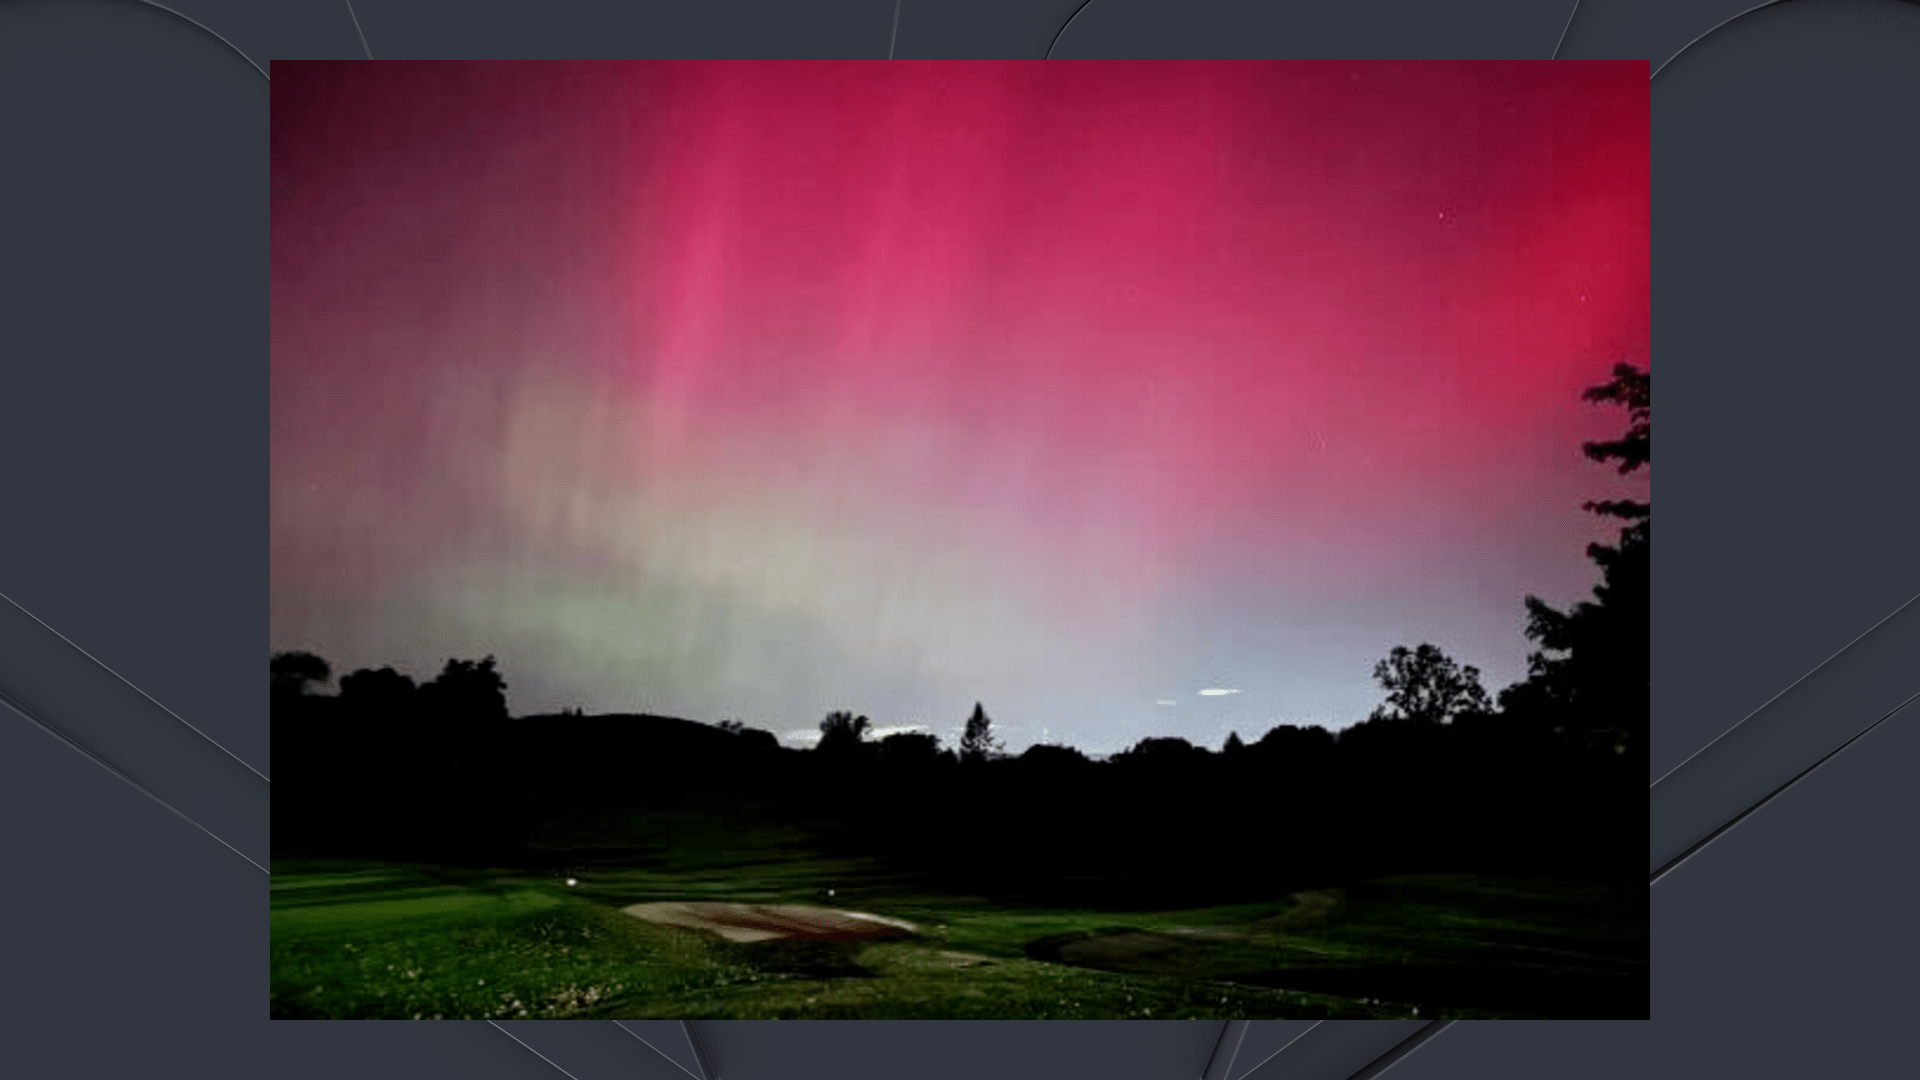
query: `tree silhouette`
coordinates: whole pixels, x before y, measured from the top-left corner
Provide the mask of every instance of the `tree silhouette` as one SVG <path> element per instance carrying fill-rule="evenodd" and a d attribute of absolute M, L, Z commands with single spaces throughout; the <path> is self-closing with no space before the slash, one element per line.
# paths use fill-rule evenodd
<path fill-rule="evenodd" d="M 830 754 L 839 755 L 858 751 L 870 726 L 870 720 L 864 716 L 856 716 L 846 711 L 836 711 L 828 715 L 820 724 L 822 736 L 815 749 Z"/>
<path fill-rule="evenodd" d="M 1472 666 L 1460 667 L 1436 646 L 1424 643 L 1413 650 L 1398 645 L 1374 667 L 1373 676 L 1388 692 L 1387 700 L 1373 712 L 1370 719 L 1446 723 L 1463 712 L 1485 712 L 1492 704 L 1479 682 L 1479 670 Z"/>
<path fill-rule="evenodd" d="M 340 696 L 342 703 L 357 709 L 390 710 L 403 706 L 413 700 L 417 688 L 411 678 L 396 671 L 391 667 L 383 667 L 377 670 L 361 669 L 340 678 Z"/>
<path fill-rule="evenodd" d="M 276 693 L 300 696 L 307 694 L 309 683 L 323 683 L 331 677 L 331 670 L 327 662 L 312 653 L 303 651 L 275 653 L 270 660 L 270 687 Z"/>
<path fill-rule="evenodd" d="M 1050 744 L 1033 744 L 1018 758 L 1023 763 L 1048 768 L 1075 768 L 1092 765 L 1092 761 L 1076 748 Z"/>
<path fill-rule="evenodd" d="M 1222 753 L 1236 753 L 1244 749 L 1244 745 L 1236 731 L 1230 733 L 1222 748 Z"/>
<path fill-rule="evenodd" d="M 992 722 L 985 713 L 981 703 L 976 703 L 975 709 L 967 721 L 960 744 L 960 758 L 967 762 L 979 762 L 1000 756 L 1003 752 L 1002 743 L 992 735 Z"/>
<path fill-rule="evenodd" d="M 748 726 L 735 718 L 719 722 L 716 727 L 735 736 L 744 744 L 759 752 L 778 749 L 778 739 L 772 732 Z"/>
<path fill-rule="evenodd" d="M 1148 737 L 1142 739 L 1132 747 L 1115 756 L 1117 760 L 1132 762 L 1144 761 L 1159 762 L 1184 762 L 1198 755 L 1206 754 L 1205 750 L 1180 737 Z"/>
<path fill-rule="evenodd" d="M 1590 402 L 1624 404 L 1629 408 L 1630 428 L 1621 439 L 1583 444 L 1583 450 L 1590 459 L 1602 463 L 1616 459 L 1620 461 L 1618 472 L 1624 476 L 1650 462 L 1650 372 L 1621 362 L 1614 367 L 1612 381 L 1583 391 L 1583 399 Z M 1646 517 L 1645 504 L 1630 504 L 1640 507 L 1637 513 L 1600 510 L 1624 517 Z M 1587 503 L 1585 508 L 1594 509 L 1619 504 Z"/>
<path fill-rule="evenodd" d="M 1630 744 L 1644 745 L 1650 684 L 1650 504 L 1626 500 L 1585 502 L 1587 511 L 1628 521 L 1615 545 L 1589 544 L 1586 554 L 1601 569 L 1602 579 L 1593 589 L 1594 601 L 1580 601 L 1563 612 L 1530 595 L 1523 600 L 1527 614 L 1526 637 L 1540 648 L 1528 655 L 1529 679 L 1502 692 L 1502 711 L 1550 711 L 1592 743 L 1612 745 L 1618 754 Z M 1630 427 L 1621 439 L 1582 444 L 1586 455 L 1597 462 L 1619 461 L 1618 472 L 1625 475 L 1650 464 L 1650 374 L 1628 364 L 1618 364 L 1613 379 L 1582 394 L 1589 402 L 1623 404 L 1629 409 Z"/>
<path fill-rule="evenodd" d="M 1291 757 L 1307 757 L 1329 754 L 1336 744 L 1333 734 L 1325 728 L 1319 726 L 1303 727 L 1291 724 L 1281 724 L 1271 728 L 1253 744 L 1254 748 Z"/>
<path fill-rule="evenodd" d="M 504 692 L 508 685 L 497 671 L 495 658 L 491 655 L 478 662 L 449 659 L 439 677 L 419 689 L 431 712 L 445 720 L 470 721 L 503 721 L 509 716 Z"/>
<path fill-rule="evenodd" d="M 902 732 L 890 735 L 880 741 L 877 746 L 880 758 L 889 765 L 910 767 L 931 765 L 942 757 L 938 737 L 930 733 Z"/>

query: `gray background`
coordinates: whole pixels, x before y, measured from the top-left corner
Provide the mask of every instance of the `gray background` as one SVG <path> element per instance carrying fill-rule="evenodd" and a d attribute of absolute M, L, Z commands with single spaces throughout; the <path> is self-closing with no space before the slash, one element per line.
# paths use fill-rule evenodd
<path fill-rule="evenodd" d="M 1895 0 L 1714 0 L 1473 0 L 902 0 L 896 35 L 890 1 L 358 0 L 286 0 L 36 0 L 0 1 L 0 594 L 0 688 L 0 807 L 6 816 L 4 1055 L 18 1075 L 367 1076 L 687 1076 L 679 1064 L 613 1024 L 372 1024 L 267 1022 L 265 846 L 271 756 L 261 664 L 266 622 L 267 80 L 273 58 L 340 58 L 373 57 L 886 57 L 937 58 L 1254 57 L 1631 58 L 1647 60 L 1653 79 L 1654 348 L 1663 360 L 1662 555 L 1656 566 L 1652 776 L 1725 819 L 1883 719 L 1654 885 L 1653 1023 L 1453 1024 L 1393 1066 L 1394 1078 L 1900 1074 L 1913 1066 L 1900 1037 L 1920 997 L 1900 959 L 1918 955 L 1908 901 L 1920 876 L 1900 825 L 1920 820 L 1920 706 L 1888 713 L 1920 687 L 1919 604 L 1891 616 L 1920 591 L 1913 492 L 1920 169 L 1920 7 Z M 974 1076 L 1113 1071 L 1198 1078 L 1218 1025 L 1138 1022 L 1120 1039 L 1097 1024 L 903 1024 L 707 1024 L 724 1080 L 920 1073 L 964 1051 Z M 1353 1048 L 1388 1033 L 1321 1028 L 1258 1068 L 1259 1080 L 1351 1073 Z M 1795 737 L 1714 740 L 1745 719 Z M 1826 663 L 1858 639 L 1873 665 Z M 1281 1021 L 1245 1035 L 1284 1045 Z M 155 796 L 88 760 L 76 743 Z"/>

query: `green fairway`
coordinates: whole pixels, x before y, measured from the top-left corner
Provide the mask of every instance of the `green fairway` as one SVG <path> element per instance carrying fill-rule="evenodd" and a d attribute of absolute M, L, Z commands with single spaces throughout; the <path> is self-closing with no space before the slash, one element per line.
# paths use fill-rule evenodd
<path fill-rule="evenodd" d="M 1173 911 L 1039 909 L 929 892 L 858 861 L 808 858 L 791 851 L 781 860 L 756 851 L 747 861 L 650 860 L 645 866 L 582 868 L 559 873 L 446 869 L 410 864 L 276 860 L 272 888 L 272 1015 L 277 1018 L 665 1017 L 725 1018 L 1421 1018 L 1645 1016 L 1646 946 L 1643 897 L 1623 889 L 1453 876 L 1390 878 L 1277 897 L 1272 903 Z M 710 934 L 649 924 L 619 911 L 626 905 L 657 899 L 826 904 L 912 921 L 920 933 L 905 941 L 729 944 Z"/>

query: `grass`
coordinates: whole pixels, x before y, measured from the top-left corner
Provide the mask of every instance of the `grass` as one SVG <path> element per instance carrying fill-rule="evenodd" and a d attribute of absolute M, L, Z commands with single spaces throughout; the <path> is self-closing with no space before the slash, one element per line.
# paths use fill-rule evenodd
<path fill-rule="evenodd" d="M 731 945 L 706 935 L 648 924 L 589 899 L 511 887 L 461 892 L 414 878 L 402 867 L 369 868 L 354 898 L 350 882 L 329 886 L 334 902 L 279 903 L 274 912 L 272 1015 L 278 1018 L 396 1019 L 622 1017 L 824 1018 L 1187 1018 L 1241 1016 L 1387 1017 L 1409 1015 L 1405 1009 L 1325 995 L 1208 982 L 1164 975 L 1129 975 L 1032 960 L 1019 954 L 1017 938 L 1032 929 L 1055 929 L 1089 920 L 1042 916 L 954 914 L 961 924 L 922 940 L 861 945 Z M 276 866 L 275 890 L 301 891 L 300 875 Z M 452 901 L 439 913 L 421 905 Z"/>
<path fill-rule="evenodd" d="M 1645 1017 L 1647 936 L 1643 893 L 1633 888 L 1443 875 L 1379 879 L 1278 897 L 1273 902 L 1173 911 L 1042 909 L 928 891 L 862 860 L 810 858 L 777 831 L 728 835 L 724 846 L 690 843 L 707 825 L 656 821 L 657 848 L 637 864 L 584 866 L 553 872 L 458 870 L 410 864 L 275 860 L 272 887 L 272 1015 L 277 1018 L 1237 1018 L 1348 1018 Z M 727 943 L 711 935 L 647 924 L 618 910 L 630 903 L 670 899 L 832 904 L 905 919 L 922 928 L 913 939 L 867 943 Z"/>

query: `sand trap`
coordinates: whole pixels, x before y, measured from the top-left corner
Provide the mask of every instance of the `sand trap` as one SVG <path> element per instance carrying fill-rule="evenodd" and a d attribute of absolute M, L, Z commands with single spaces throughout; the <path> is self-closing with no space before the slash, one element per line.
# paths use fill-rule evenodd
<path fill-rule="evenodd" d="M 955 968 L 997 963 L 996 958 L 953 951 L 939 951 L 937 955 L 951 962 Z"/>
<path fill-rule="evenodd" d="M 658 902 L 632 905 L 622 909 L 625 913 L 653 923 L 713 932 L 727 940 L 742 943 L 784 938 L 806 940 L 854 940 L 909 936 L 916 932 L 914 924 L 865 913 L 799 905 L 766 905 L 708 902 Z"/>

